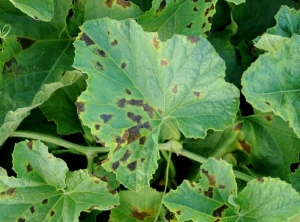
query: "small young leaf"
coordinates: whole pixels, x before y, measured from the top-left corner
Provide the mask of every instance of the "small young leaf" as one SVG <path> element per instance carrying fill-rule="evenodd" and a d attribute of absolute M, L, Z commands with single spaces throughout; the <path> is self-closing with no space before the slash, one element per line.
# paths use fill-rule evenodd
<path fill-rule="evenodd" d="M 51 154 L 49 154 L 45 145 L 38 141 L 26 141 L 16 144 L 13 156 L 14 169 L 19 178 L 9 177 L 0 177 L 0 221 L 71 221 L 77 221 L 81 211 L 92 211 L 93 209 L 106 210 L 110 209 L 118 204 L 118 195 L 113 191 L 108 190 L 105 183 L 97 178 L 88 174 L 87 170 L 82 170 L 73 172 L 69 172 L 65 162 L 56 158 Z"/>
<path fill-rule="evenodd" d="M 168 42 L 160 42 L 157 38 L 157 34 L 144 32 L 132 19 L 119 22 L 105 18 L 96 20 L 87 21 L 82 27 L 82 32 L 75 42 L 76 52 L 74 66 L 89 74 L 87 90 L 77 100 L 77 111 L 84 124 L 90 127 L 92 133 L 97 141 L 111 147 L 111 151 L 105 165 L 107 170 L 116 172 L 118 180 L 130 189 L 137 190 L 148 184 L 157 166 L 156 162 L 158 158 L 157 142 L 159 142 L 160 126 L 167 123 L 171 126 L 175 124 L 186 137 L 203 138 L 206 134 L 206 129 L 222 130 L 232 122 L 237 111 L 239 92 L 234 86 L 223 81 L 225 66 L 223 62 L 206 39 L 202 37 L 173 36 Z"/>
<path fill-rule="evenodd" d="M 156 216 L 159 211 L 160 206 L 163 195 L 163 193 L 160 193 L 150 187 L 146 187 L 138 192 L 130 191 L 122 191 L 119 193 L 120 199 L 120 205 L 116 208 L 111 211 L 110 221 L 128 221 L 137 222 L 142 221 L 147 222 L 151 222 L 155 221 Z"/>

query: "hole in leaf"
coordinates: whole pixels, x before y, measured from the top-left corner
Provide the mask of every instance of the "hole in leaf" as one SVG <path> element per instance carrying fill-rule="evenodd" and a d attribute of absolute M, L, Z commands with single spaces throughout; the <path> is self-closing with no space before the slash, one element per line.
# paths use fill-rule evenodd
<path fill-rule="evenodd" d="M 165 8 L 166 4 L 166 0 L 162 0 L 159 7 L 156 11 L 156 13 L 160 12 L 161 11 Z"/>
<path fill-rule="evenodd" d="M 18 36 L 17 40 L 21 45 L 23 50 L 24 50 L 32 46 L 36 41 L 31 39 L 19 37 Z"/>
<path fill-rule="evenodd" d="M 221 217 L 222 216 L 222 212 L 228 208 L 228 206 L 224 204 L 225 205 L 223 205 L 215 210 L 213 211 L 213 215 L 211 216 L 217 217 Z"/>
<path fill-rule="evenodd" d="M 190 28 L 191 28 L 193 24 L 194 23 L 190 23 L 185 27 Z"/>

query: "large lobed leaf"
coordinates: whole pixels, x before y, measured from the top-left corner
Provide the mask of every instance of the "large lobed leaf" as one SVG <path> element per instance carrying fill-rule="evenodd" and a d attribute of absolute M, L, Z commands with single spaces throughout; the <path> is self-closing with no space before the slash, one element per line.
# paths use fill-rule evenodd
<path fill-rule="evenodd" d="M 113 208 L 118 204 L 118 196 L 115 191 L 108 190 L 106 183 L 91 175 L 85 170 L 69 172 L 65 162 L 48 153 L 46 146 L 38 141 L 26 141 L 16 144 L 13 156 L 13 167 L 19 178 L 3 176 L 0 176 L 0 221 L 77 221 L 81 211 L 92 211 L 93 209 L 106 210 Z"/>
<path fill-rule="evenodd" d="M 224 78 L 225 67 L 223 62 L 206 39 L 201 37 L 195 37 L 175 36 L 164 44 L 158 40 L 157 34 L 144 32 L 132 19 L 119 22 L 105 18 L 86 22 L 82 28 L 82 32 L 75 42 L 76 52 L 74 66 L 89 75 L 87 91 L 80 96 L 77 102 L 78 113 L 84 124 L 90 127 L 97 141 L 112 147 L 105 166 L 108 170 L 116 172 L 118 180 L 128 188 L 137 190 L 148 184 L 152 174 L 157 167 L 156 163 L 158 156 L 157 143 L 162 142 L 158 139 L 161 125 L 168 128 L 178 128 L 186 137 L 203 138 L 206 134 L 207 129 L 222 130 L 232 122 L 237 110 L 239 92 L 232 84 L 225 83 Z"/>
<path fill-rule="evenodd" d="M 253 180 L 237 195 L 236 190 L 236 184 L 231 166 L 224 161 L 210 158 L 200 168 L 201 178 L 198 184 L 192 182 L 184 181 L 176 190 L 169 193 L 163 198 L 163 202 L 175 215 L 179 222 L 189 220 L 211 222 L 220 221 L 233 222 L 242 221 L 246 222 L 255 221 L 285 221 L 300 213 L 300 196 L 290 185 L 278 179 L 266 178 L 261 178 Z"/>

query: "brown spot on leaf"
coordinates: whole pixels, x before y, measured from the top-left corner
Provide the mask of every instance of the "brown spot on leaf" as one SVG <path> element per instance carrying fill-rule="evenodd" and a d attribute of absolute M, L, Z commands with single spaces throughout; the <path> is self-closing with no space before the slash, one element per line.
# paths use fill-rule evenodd
<path fill-rule="evenodd" d="M 144 136 L 140 138 L 139 139 L 139 143 L 140 145 L 144 145 L 146 140 L 146 137 Z"/>
<path fill-rule="evenodd" d="M 222 216 L 222 212 L 228 208 L 228 206 L 224 204 L 225 205 L 223 205 L 215 210 L 213 211 L 213 215 L 211 216 L 217 217 L 221 217 Z"/>
<path fill-rule="evenodd" d="M 238 141 L 242 149 L 248 153 L 249 155 L 251 148 L 251 146 L 246 142 L 244 141 L 246 140 L 240 140 Z"/>
<path fill-rule="evenodd" d="M 133 162 L 128 164 L 127 167 L 130 171 L 134 171 L 135 170 L 137 165 L 137 161 L 133 161 Z"/>
<path fill-rule="evenodd" d="M 264 181 L 264 178 L 257 178 L 257 180 L 261 183 L 265 182 Z"/>
<path fill-rule="evenodd" d="M 115 39 L 111 44 L 111 46 L 116 46 L 118 43 L 119 42 Z"/>
<path fill-rule="evenodd" d="M 210 10 L 214 10 L 215 8 L 213 3 L 210 8 Z"/>
<path fill-rule="evenodd" d="M 108 182 L 108 180 L 106 176 L 104 176 L 99 179 L 103 180 L 101 181 Z M 99 163 L 99 165 L 100 165 L 100 164 Z"/>
<path fill-rule="evenodd" d="M 181 210 L 177 210 L 179 211 L 176 211 L 176 214 L 180 215 L 181 214 Z"/>
<path fill-rule="evenodd" d="M 31 165 L 29 163 L 26 167 L 27 173 L 32 171 L 33 169 Z"/>
<path fill-rule="evenodd" d="M 221 219 L 217 219 L 213 222 L 219 222 L 220 220 Z"/>
<path fill-rule="evenodd" d="M 127 140 L 127 144 L 131 143 L 132 142 L 133 142 L 138 139 L 141 135 L 139 131 L 141 127 L 139 124 L 138 126 L 136 126 L 132 127 L 125 131 L 122 137 L 126 142 Z"/>
<path fill-rule="evenodd" d="M 34 206 L 31 206 L 30 209 L 31 213 L 34 213 L 35 211 Z"/>
<path fill-rule="evenodd" d="M 102 64 L 98 61 L 97 61 L 95 65 L 97 66 L 95 68 L 99 70 L 103 70 L 104 69 Z"/>
<path fill-rule="evenodd" d="M 172 93 L 176 94 L 178 91 L 177 85 L 175 85 L 172 90 Z"/>
<path fill-rule="evenodd" d="M 140 211 L 136 208 L 134 206 L 131 210 L 131 216 L 139 220 L 139 221 L 143 221 L 145 217 L 150 216 L 152 216 L 146 212 L 138 212 Z"/>
<path fill-rule="evenodd" d="M 51 218 L 55 213 L 53 210 L 51 210 L 50 214 Z"/>
<path fill-rule="evenodd" d="M 16 59 L 14 58 L 13 58 L 8 61 L 4 63 L 4 66 L 2 75 L 5 75 L 6 73 L 15 72 L 18 70 L 18 63 Z"/>
<path fill-rule="evenodd" d="M 100 129 L 100 125 L 99 124 L 95 124 L 95 129 L 98 130 Z"/>
<path fill-rule="evenodd" d="M 212 187 L 208 187 L 210 188 L 206 191 L 204 191 L 204 195 L 207 197 L 212 198 L 213 196 L 213 188 Z"/>
<path fill-rule="evenodd" d="M 188 36 L 187 39 L 190 43 L 195 43 L 199 41 L 200 39 L 200 37 L 196 36 Z"/>
<path fill-rule="evenodd" d="M 103 119 L 104 123 L 107 123 L 112 117 L 112 115 L 103 114 L 99 116 L 101 117 L 99 118 Z"/>
<path fill-rule="evenodd" d="M 23 50 L 24 50 L 32 46 L 36 41 L 31 39 L 19 37 L 18 36 L 17 40 L 20 44 Z"/>
<path fill-rule="evenodd" d="M 153 44 L 154 46 L 157 50 L 160 49 L 160 43 L 157 39 L 155 35 L 153 39 Z"/>
<path fill-rule="evenodd" d="M 18 218 L 18 222 L 25 222 L 25 219 L 23 218 Z"/>
<path fill-rule="evenodd" d="M 161 114 L 163 113 L 163 111 L 160 107 L 157 111 Z"/>
<path fill-rule="evenodd" d="M 98 205 L 95 205 L 91 206 L 88 210 L 89 212 L 93 211 L 97 206 L 98 208 Z"/>
<path fill-rule="evenodd" d="M 202 27 L 203 29 L 206 25 L 206 23 L 203 23 Z"/>
<path fill-rule="evenodd" d="M 165 8 L 166 4 L 166 0 L 162 0 L 159 7 L 156 11 L 156 13 L 160 12 L 161 11 Z"/>
<path fill-rule="evenodd" d="M 3 192 L 1 192 L 1 195 L 5 195 L 5 194 L 9 196 L 11 196 L 16 192 L 16 188 L 9 188 L 9 189 Z"/>
<path fill-rule="evenodd" d="M 141 159 L 142 164 L 145 160 L 145 158 L 141 158 Z"/>
<path fill-rule="evenodd" d="M 80 113 L 85 111 L 85 104 L 82 102 L 75 102 L 75 103 L 77 107 L 77 114 L 81 114 Z"/>
<path fill-rule="evenodd" d="M 219 185 L 218 188 L 221 189 L 225 189 L 225 186 L 223 185 Z"/>
<path fill-rule="evenodd" d="M 32 148 L 33 142 L 31 141 L 29 141 L 28 140 L 27 145 L 30 150 L 32 150 Z"/>
<path fill-rule="evenodd" d="M 141 123 L 142 116 L 138 115 L 135 115 L 135 114 L 131 112 L 127 112 L 127 116 L 133 121 L 139 124 Z"/>
<path fill-rule="evenodd" d="M 126 89 L 126 93 L 129 95 L 131 95 L 132 94 L 130 90 Z"/>
<path fill-rule="evenodd" d="M 194 23 L 190 23 L 185 27 L 190 28 L 191 28 L 193 24 Z"/>
<path fill-rule="evenodd" d="M 212 17 L 210 17 L 212 16 L 208 17 L 208 21 L 211 25 L 212 21 Z"/>
<path fill-rule="evenodd" d="M 197 97 L 200 97 L 200 92 L 193 92 L 193 95 Z"/>
<path fill-rule="evenodd" d="M 130 105 L 137 106 L 143 106 L 143 100 L 140 100 L 132 99 L 126 102 Z"/>
<path fill-rule="evenodd" d="M 105 57 L 106 55 L 106 54 L 103 50 L 97 49 L 98 56 L 99 54 L 101 57 Z"/>
<path fill-rule="evenodd" d="M 210 8 L 207 8 L 204 14 L 204 16 L 207 16 L 210 10 L 208 9 Z"/>
<path fill-rule="evenodd" d="M 147 104 L 143 104 L 143 110 L 147 112 L 150 118 L 153 118 L 153 113 L 154 109 Z"/>
<path fill-rule="evenodd" d="M 273 119 L 269 116 L 265 116 L 265 118 L 267 121 L 271 121 Z"/>
<path fill-rule="evenodd" d="M 124 62 L 121 64 L 121 68 L 124 69 L 125 69 L 127 64 Z"/>
<path fill-rule="evenodd" d="M 197 6 L 196 8 L 195 6 L 193 9 L 194 12 L 197 12 L 198 10 Z"/>
<path fill-rule="evenodd" d="M 215 176 L 211 175 L 207 170 L 203 169 L 200 170 L 205 174 L 205 175 L 208 179 L 209 181 L 209 185 L 214 186 L 215 186 L 216 182 L 216 180 Z"/>
<path fill-rule="evenodd" d="M 270 106 L 270 102 L 266 101 L 264 102 L 269 106 Z"/>
<path fill-rule="evenodd" d="M 105 3 L 108 8 L 111 8 L 113 3 L 113 0 L 106 0 L 106 2 Z"/>
<path fill-rule="evenodd" d="M 243 122 L 240 122 L 242 123 L 238 123 L 234 128 L 235 133 L 236 131 L 240 131 L 243 125 Z"/>
<path fill-rule="evenodd" d="M 112 163 L 112 169 L 115 171 L 119 166 L 119 161 L 115 161 L 117 162 Z"/>
<path fill-rule="evenodd" d="M 114 195 L 118 192 L 116 190 L 112 190 L 108 189 L 110 194 Z"/>
<path fill-rule="evenodd" d="M 160 62 L 161 66 L 167 66 L 168 64 L 168 62 L 167 61 L 162 59 Z"/>
<path fill-rule="evenodd" d="M 48 199 L 44 199 L 42 202 L 42 204 L 47 204 L 48 203 Z"/>
<path fill-rule="evenodd" d="M 195 187 L 195 185 L 194 181 L 189 181 L 190 185 L 193 187 Z"/>
<path fill-rule="evenodd" d="M 122 6 L 123 8 L 130 7 L 131 6 L 131 2 L 128 0 L 129 1 L 121 0 L 117 0 L 117 4 Z"/>
<path fill-rule="evenodd" d="M 93 40 L 89 38 L 91 37 L 88 36 L 84 33 L 83 33 L 80 39 L 80 40 L 84 41 L 87 46 L 95 44 Z"/>
<path fill-rule="evenodd" d="M 208 36 L 210 32 L 208 31 L 204 32 L 205 35 Z"/>
<path fill-rule="evenodd" d="M 127 99 L 123 98 L 117 102 L 119 103 L 117 104 L 119 108 L 124 108 L 126 103 L 126 100 Z"/>
<path fill-rule="evenodd" d="M 124 153 L 123 157 L 119 160 L 125 162 L 130 156 L 131 154 L 129 150 L 126 150 L 125 155 Z"/>

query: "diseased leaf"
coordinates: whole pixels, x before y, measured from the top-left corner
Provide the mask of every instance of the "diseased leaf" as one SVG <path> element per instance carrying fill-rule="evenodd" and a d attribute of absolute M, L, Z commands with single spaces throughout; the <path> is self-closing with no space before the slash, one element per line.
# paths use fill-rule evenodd
<path fill-rule="evenodd" d="M 289 177 L 290 177 L 291 183 L 294 189 L 298 191 L 300 194 L 300 169 L 299 165 L 297 170 L 296 168 L 296 171 L 290 174 Z"/>
<path fill-rule="evenodd" d="M 71 65 L 73 61 L 74 51 L 72 44 L 72 40 L 65 31 L 59 38 L 57 35 L 57 30 L 51 25 L 47 23 L 33 20 L 18 10 L 8 1 L 0 0 L 0 28 L 7 24 L 11 24 L 11 29 L 6 38 L 4 45 L 5 50 L 0 53 L 0 115 L 0 144 L 2 144 L 13 131 L 17 128 L 20 123 L 29 113 L 29 111 L 42 103 L 57 89 L 65 85 L 72 84 L 79 76 L 71 73 L 67 75 L 62 79 L 62 74 L 66 71 L 72 69 Z"/>
<path fill-rule="evenodd" d="M 291 164 L 299 161 L 300 145 L 300 139 L 296 136 L 291 128 L 289 128 L 288 123 L 284 122 L 281 118 L 276 116 L 272 113 L 261 113 L 257 112 L 255 115 L 244 118 L 239 136 L 236 142 L 241 149 L 250 154 L 250 162 L 253 167 L 251 170 L 262 175 L 274 177 L 278 177 L 283 180 L 290 182 L 289 174 L 291 173 L 290 166 Z"/>
<path fill-rule="evenodd" d="M 35 19 L 38 19 L 44 21 L 49 21 L 52 19 L 54 12 L 54 4 L 53 0 L 33 0 L 35 1 L 29 0 L 10 0 L 15 6 L 17 8 L 31 17 Z"/>
<path fill-rule="evenodd" d="M 120 185 L 121 184 L 117 181 L 116 176 L 113 172 L 108 172 L 101 166 L 100 165 L 101 162 L 99 161 L 98 163 L 97 161 L 95 165 L 94 163 L 94 168 L 93 175 L 94 175 L 103 181 L 106 182 L 110 190 L 117 189 Z"/>
<path fill-rule="evenodd" d="M 120 205 L 112 210 L 110 217 L 110 221 L 128 221 L 137 222 L 142 221 L 147 222 L 151 222 L 155 221 L 157 214 L 159 211 L 160 206 L 163 195 L 163 193 L 160 193 L 150 187 L 146 187 L 138 192 L 130 191 L 122 191 L 119 193 L 120 199 Z"/>
<path fill-rule="evenodd" d="M 85 2 L 84 7 L 84 21 L 95 19 L 99 18 L 108 17 L 112 19 L 121 20 L 129 18 L 136 18 L 142 15 L 143 14 L 139 7 L 130 1 L 116 0 L 90 0 Z"/>
<path fill-rule="evenodd" d="M 38 141 L 26 141 L 16 144 L 13 156 L 13 167 L 19 178 L 12 177 L 0 176 L 0 220 L 3 221 L 67 221 L 77 221 L 81 211 L 90 211 L 94 209 L 107 210 L 118 204 L 118 196 L 116 192 L 110 191 L 106 188 L 106 184 L 97 178 L 92 176 L 85 170 L 69 172 L 65 162 L 48 153 L 47 147 Z"/>
<path fill-rule="evenodd" d="M 54 120 L 57 126 L 57 133 L 63 135 L 67 135 L 78 132 L 82 132 L 82 127 L 77 115 L 75 102 L 82 91 L 86 88 L 85 80 L 82 75 L 72 85 L 64 87 L 55 91 L 49 99 L 41 105 L 41 109 L 49 121 Z M 78 73 L 77 75 L 79 76 L 82 74 Z"/>
<path fill-rule="evenodd" d="M 289 125 L 293 128 L 298 137 L 300 136 L 300 125 L 299 118 L 300 108 L 299 89 L 300 85 L 299 78 L 300 74 L 299 69 L 300 59 L 299 55 L 300 35 L 294 34 L 289 42 L 284 43 L 278 51 L 270 52 L 260 56 L 243 75 L 242 82 L 243 87 L 242 91 L 249 103 L 255 108 L 264 112 L 268 112 L 272 111 L 281 117 L 286 121 L 289 121 Z"/>
<path fill-rule="evenodd" d="M 174 34 L 178 34 L 190 36 L 208 35 L 212 22 L 212 18 L 216 11 L 215 7 L 217 0 L 211 0 L 210 1 L 204 0 L 176 0 L 178 1 L 170 0 L 153 0 L 151 9 L 138 19 L 138 23 L 142 26 L 145 31 L 150 32 L 158 32 L 158 36 L 160 40 L 165 41 L 171 38 Z"/>
<path fill-rule="evenodd" d="M 239 92 L 234 86 L 224 82 L 224 64 L 207 40 L 202 37 L 188 37 L 175 35 L 172 39 L 164 43 L 159 41 L 155 33 L 145 33 L 132 19 L 119 22 L 105 18 L 86 22 L 82 28 L 82 32 L 75 42 L 76 52 L 74 66 L 89 75 L 87 91 L 80 96 L 77 102 L 77 111 L 84 124 L 90 127 L 92 133 L 97 140 L 112 148 L 107 161 L 104 165 L 107 170 L 116 172 L 118 180 L 127 187 L 136 191 L 148 184 L 157 166 L 158 153 L 157 146 L 161 124 L 175 125 L 186 137 L 203 138 L 206 134 L 207 129 L 222 130 L 232 122 L 237 110 Z"/>
<path fill-rule="evenodd" d="M 169 193 L 163 198 L 164 205 L 174 213 L 179 222 L 189 220 L 211 222 L 219 221 L 232 222 L 243 221 L 247 222 L 254 221 L 286 221 L 299 213 L 300 196 L 290 185 L 278 179 L 266 178 L 261 178 L 253 180 L 237 195 L 236 190 L 236 184 L 231 166 L 223 161 L 210 158 L 201 166 L 200 172 L 202 177 L 198 184 L 192 182 L 184 181 L 176 190 Z"/>
<path fill-rule="evenodd" d="M 200 172 L 201 178 L 198 184 L 194 182 L 185 181 L 174 191 L 170 191 L 163 199 L 163 203 L 170 211 L 175 213 L 176 218 L 180 221 L 185 221 L 189 220 L 198 221 L 216 221 L 217 217 L 234 216 L 238 209 L 228 201 L 230 196 L 237 196 L 237 188 L 233 172 L 232 167 L 224 161 L 210 158 L 201 166 Z"/>
<path fill-rule="evenodd" d="M 66 18 L 68 15 L 70 8 L 71 10 L 72 4 L 72 0 L 54 0 L 54 15 L 51 21 L 50 20 L 51 25 L 55 27 L 58 31 L 58 36 L 60 36 L 62 34 L 66 27 Z"/>

